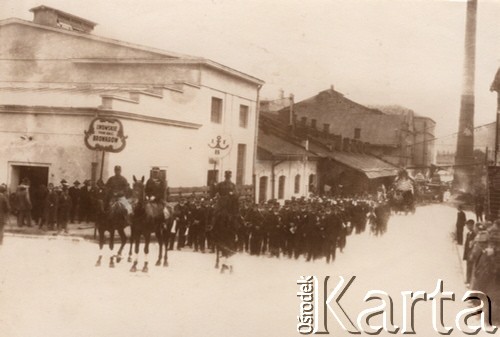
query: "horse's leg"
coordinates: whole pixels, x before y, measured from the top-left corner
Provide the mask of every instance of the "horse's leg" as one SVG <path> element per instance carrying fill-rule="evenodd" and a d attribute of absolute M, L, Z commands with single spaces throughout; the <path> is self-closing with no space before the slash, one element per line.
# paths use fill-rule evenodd
<path fill-rule="evenodd" d="M 102 256 L 102 252 L 104 244 L 105 236 L 104 230 L 101 228 L 98 229 L 99 235 L 99 256 L 95 266 L 97 267 L 101 265 Z"/>
<path fill-rule="evenodd" d="M 219 255 L 220 251 L 219 250 L 219 246 L 216 242 L 214 245 L 215 245 L 216 261 L 215 268 L 218 269 L 219 267 L 219 259 L 220 261 Z"/>
<path fill-rule="evenodd" d="M 110 268 L 114 268 L 115 267 L 114 260 L 114 237 L 115 231 L 116 230 L 112 229 L 110 231 L 110 245 L 109 243 L 110 249 L 110 253 L 111 253 L 109 266 Z"/>
<path fill-rule="evenodd" d="M 163 249 L 163 239 L 160 226 L 158 226 L 155 232 L 156 237 L 159 245 L 159 251 L 158 258 L 156 264 L 156 266 L 161 266 L 162 257 Z"/>
<path fill-rule="evenodd" d="M 141 233 L 137 229 L 133 231 L 133 236 L 131 244 L 135 243 L 134 252 L 135 254 L 133 264 L 130 270 L 130 272 L 135 272 L 137 271 L 138 259 L 139 248 L 140 240 Z"/>
<path fill-rule="evenodd" d="M 145 245 L 144 250 L 145 258 L 144 265 L 142 271 L 142 272 L 147 273 L 148 271 L 148 261 L 149 247 L 151 236 L 151 234 L 148 230 L 145 234 L 144 232 L 145 240 Z"/>
<path fill-rule="evenodd" d="M 164 230 L 162 234 L 163 234 L 163 241 L 165 249 L 164 256 L 163 266 L 166 267 L 168 266 L 168 246 L 170 238 L 170 230 L 168 225 L 167 225 Z"/>
<path fill-rule="evenodd" d="M 131 227 L 131 231 L 129 247 L 129 253 L 127 261 L 130 262 L 132 262 L 133 247 L 134 243 L 134 231 L 133 227 Z"/>
<path fill-rule="evenodd" d="M 123 248 L 124 248 L 127 242 L 127 238 L 123 227 L 118 230 L 118 233 L 120 237 L 121 244 L 119 250 L 118 249 L 117 263 L 120 263 L 122 258 L 121 256 Z"/>

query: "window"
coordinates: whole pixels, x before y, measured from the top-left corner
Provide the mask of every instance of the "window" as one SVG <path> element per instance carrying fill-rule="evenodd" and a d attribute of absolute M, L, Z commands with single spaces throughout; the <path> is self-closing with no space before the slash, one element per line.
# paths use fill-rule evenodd
<path fill-rule="evenodd" d="M 307 117 L 301 117 L 301 124 L 304 126 L 306 126 L 307 121 Z"/>
<path fill-rule="evenodd" d="M 259 203 L 261 203 L 267 201 L 267 189 L 268 177 L 266 176 L 264 176 L 259 179 Z"/>
<path fill-rule="evenodd" d="M 311 126 L 312 128 L 316 128 L 317 124 L 317 120 L 316 119 L 312 119 L 311 122 Z"/>
<path fill-rule="evenodd" d="M 329 134 L 330 130 L 330 124 L 325 124 L 327 123 L 323 124 L 323 130 L 325 134 Z"/>
<path fill-rule="evenodd" d="M 240 105 L 240 113 L 239 122 L 239 126 L 243 128 L 247 128 L 248 124 L 249 107 L 245 105 Z"/>
<path fill-rule="evenodd" d="M 294 193 L 296 194 L 300 193 L 300 183 L 301 177 L 298 173 L 295 177 L 294 188 Z"/>
<path fill-rule="evenodd" d="M 354 139 L 360 139 L 361 137 L 361 129 L 359 128 L 355 128 L 354 131 Z"/>
<path fill-rule="evenodd" d="M 237 151 L 237 161 L 236 180 L 236 184 L 242 186 L 240 185 L 244 185 L 245 170 L 246 160 L 246 144 L 238 144 Z"/>
<path fill-rule="evenodd" d="M 316 179 L 316 175 L 314 174 L 310 174 L 309 177 L 309 192 L 315 192 Z"/>
<path fill-rule="evenodd" d="M 278 185 L 279 183 L 278 190 L 278 199 L 284 199 L 285 193 L 285 185 L 286 177 L 282 175 L 282 176 L 279 177 L 279 180 Z"/>
<path fill-rule="evenodd" d="M 211 122 L 220 124 L 221 122 L 222 124 L 222 99 L 212 97 L 211 114 Z"/>

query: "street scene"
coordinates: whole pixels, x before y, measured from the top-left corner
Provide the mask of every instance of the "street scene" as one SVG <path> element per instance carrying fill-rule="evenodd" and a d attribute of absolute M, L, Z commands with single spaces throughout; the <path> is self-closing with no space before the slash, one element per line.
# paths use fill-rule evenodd
<path fill-rule="evenodd" d="M 120 1 L 8 0 L 0 11 L 0 335 L 8 337 L 71 336 L 201 336 L 398 335 L 493 335 L 500 324 L 500 62 L 500 2 L 483 0 L 443 1 L 294 0 L 130 1 Z"/>
<path fill-rule="evenodd" d="M 154 336 L 202 335 L 217 336 L 294 336 L 297 312 L 296 285 L 297 274 L 332 275 L 355 275 L 357 280 L 341 302 L 347 312 L 357 313 L 368 306 L 361 300 L 368 289 L 381 289 L 393 295 L 396 325 L 401 323 L 401 305 L 400 292 L 406 290 L 434 291 L 438 277 L 443 279 L 445 290 L 456 292 L 456 302 L 446 302 L 444 323 L 454 327 L 454 316 L 465 307 L 460 298 L 466 291 L 462 259 L 450 233 L 454 232 L 455 209 L 446 206 L 428 205 L 417 209 L 414 215 L 397 215 L 392 217 L 384 234 L 376 236 L 368 229 L 360 234 L 350 236 L 343 252 L 338 254 L 334 264 L 327 264 L 324 259 L 308 264 L 304 258 L 294 259 L 238 254 L 234 257 L 235 271 L 230 275 L 221 275 L 213 270 L 214 254 L 195 253 L 190 250 L 171 251 L 169 268 L 153 267 L 148 274 L 129 272 L 131 264 L 123 261 L 113 269 L 103 266 L 96 268 L 92 263 L 98 252 L 93 242 L 65 237 L 24 238 L 16 236 L 6 236 L 0 259 L 3 271 L 0 280 L 2 285 L 0 309 L 2 313 L 2 331 L 8 336 L 85 336 L 91 331 L 93 336 L 137 335 Z M 438 334 L 432 330 L 430 303 L 422 303 L 415 316 L 415 328 L 417 335 L 428 336 Z M 329 333 L 335 336 L 348 334 L 333 324 Z M 23 245 L 23 261 L 19 260 L 16 246 Z M 439 224 L 432 220 L 437 217 L 443 220 Z"/>

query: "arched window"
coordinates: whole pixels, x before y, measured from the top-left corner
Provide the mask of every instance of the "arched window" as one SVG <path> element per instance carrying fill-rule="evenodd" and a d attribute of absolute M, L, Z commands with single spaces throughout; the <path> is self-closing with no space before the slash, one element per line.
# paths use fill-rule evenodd
<path fill-rule="evenodd" d="M 294 187 L 294 193 L 296 194 L 300 193 L 300 190 L 301 178 L 300 174 L 298 174 L 295 176 Z"/>
<path fill-rule="evenodd" d="M 278 199 L 284 199 L 285 193 L 285 187 L 286 177 L 282 175 L 282 176 L 279 177 L 278 195 Z"/>

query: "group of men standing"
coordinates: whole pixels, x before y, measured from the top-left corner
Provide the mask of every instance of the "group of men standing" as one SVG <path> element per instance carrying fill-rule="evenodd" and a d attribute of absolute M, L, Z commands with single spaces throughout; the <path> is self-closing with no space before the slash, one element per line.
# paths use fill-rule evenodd
<path fill-rule="evenodd" d="M 67 230 L 67 224 L 70 222 L 89 222 L 94 220 L 92 209 L 92 195 L 95 189 L 91 185 L 89 180 L 85 180 L 82 187 L 77 179 L 71 187 L 65 179 L 61 180 L 60 185 L 56 186 L 50 182 L 46 187 L 43 183 L 32 186 L 28 178 L 24 178 L 18 186 L 15 192 L 10 195 L 10 201 L 13 211 L 17 216 L 17 224 L 20 228 L 24 226 L 31 227 L 36 226 L 40 228 Z"/>

